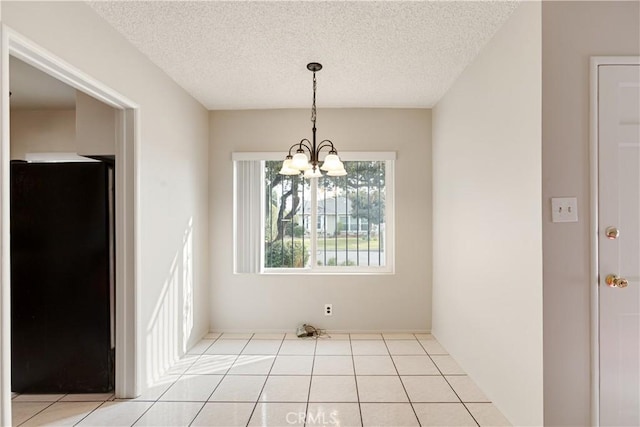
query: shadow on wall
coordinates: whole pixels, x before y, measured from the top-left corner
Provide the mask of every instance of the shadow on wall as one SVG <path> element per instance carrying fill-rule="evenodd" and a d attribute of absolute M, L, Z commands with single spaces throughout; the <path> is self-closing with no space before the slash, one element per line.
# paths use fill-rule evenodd
<path fill-rule="evenodd" d="M 182 246 L 176 253 L 172 262 L 170 270 L 161 291 L 158 301 L 146 330 L 146 352 L 147 356 L 146 369 L 146 381 L 148 385 L 156 384 L 168 368 L 174 365 L 187 350 L 187 345 L 193 329 L 193 218 L 190 219 L 184 233 Z"/>

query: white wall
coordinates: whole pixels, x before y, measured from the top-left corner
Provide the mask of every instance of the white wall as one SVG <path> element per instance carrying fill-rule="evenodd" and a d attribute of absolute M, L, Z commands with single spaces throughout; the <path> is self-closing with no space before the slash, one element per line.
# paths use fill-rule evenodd
<path fill-rule="evenodd" d="M 591 382 L 590 309 L 590 271 L 589 96 L 589 56 L 620 55 L 640 55 L 640 3 L 611 1 L 599 2 L 579 2 L 544 2 L 542 8 L 542 74 L 543 78 L 542 97 L 542 145 L 543 173 L 542 190 L 544 277 L 544 391 L 545 425 L 591 425 L 590 410 Z M 550 197 L 576 196 L 578 200 L 579 223 L 566 224 L 551 223 Z"/>
<path fill-rule="evenodd" d="M 430 329 L 431 309 L 431 110 L 347 109 L 322 109 L 318 111 L 318 138 L 332 140 L 340 151 L 396 151 L 396 275 L 333 275 L 297 276 L 233 275 L 233 206 L 231 153 L 237 151 L 279 151 L 284 156 L 290 145 L 312 136 L 308 109 L 295 110 L 216 111 L 210 112 L 211 134 L 210 158 L 211 326 L 213 330 L 251 330 L 294 331 L 299 323 L 306 322 L 331 330 L 378 330 L 417 331 Z M 328 318 L 322 314 L 324 303 L 333 303 L 334 315 Z"/>
<path fill-rule="evenodd" d="M 543 425 L 542 342 L 541 164 L 541 23 L 539 3 L 523 3 L 437 105 L 433 113 L 433 203 L 434 211 L 433 334 L 514 425 Z"/>
<path fill-rule="evenodd" d="M 75 110 L 11 110 L 10 115 L 10 159 L 25 160 L 25 153 L 46 152 L 61 152 L 76 153 L 75 124 Z"/>
<path fill-rule="evenodd" d="M 197 341 L 209 328 L 208 296 L 208 115 L 206 110 L 125 40 L 119 33 L 109 26 L 84 2 L 12 2 L 2 1 L 2 22 L 77 68 L 140 105 L 138 166 L 140 210 L 137 214 L 139 218 L 139 288 L 140 348 L 139 358 L 144 383 L 149 384 L 181 353 L 184 347 Z"/>

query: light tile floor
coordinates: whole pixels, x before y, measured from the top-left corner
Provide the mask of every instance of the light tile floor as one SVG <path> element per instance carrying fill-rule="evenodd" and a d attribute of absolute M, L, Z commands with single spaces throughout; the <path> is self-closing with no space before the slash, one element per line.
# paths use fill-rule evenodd
<path fill-rule="evenodd" d="M 155 386 L 137 399 L 119 401 L 110 394 L 69 395 L 13 395 L 13 425 L 146 426 L 365 426 L 500 426 L 511 425 L 430 334 L 335 334 L 331 338 L 299 339 L 292 334 L 209 334 L 200 342 Z"/>

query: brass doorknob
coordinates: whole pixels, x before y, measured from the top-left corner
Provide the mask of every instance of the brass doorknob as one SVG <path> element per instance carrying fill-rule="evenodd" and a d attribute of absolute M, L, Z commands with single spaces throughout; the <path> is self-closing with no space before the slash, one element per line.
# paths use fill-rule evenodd
<path fill-rule="evenodd" d="M 620 234 L 620 232 L 618 228 L 610 226 L 612 227 L 607 227 L 605 231 L 605 234 L 608 239 L 614 240 L 618 238 Z"/>
<path fill-rule="evenodd" d="M 608 286 L 616 288 L 625 288 L 629 285 L 627 279 L 618 277 L 619 276 L 611 274 L 606 277 L 605 281 Z"/>

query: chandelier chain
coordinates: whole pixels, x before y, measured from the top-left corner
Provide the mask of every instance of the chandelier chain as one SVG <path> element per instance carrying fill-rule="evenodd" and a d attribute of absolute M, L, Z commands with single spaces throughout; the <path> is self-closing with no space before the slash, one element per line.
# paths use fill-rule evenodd
<path fill-rule="evenodd" d="M 313 123 L 315 128 L 316 118 L 316 91 L 317 85 L 316 78 L 316 74 L 314 71 L 313 76 L 313 99 L 311 115 L 311 120 Z"/>

